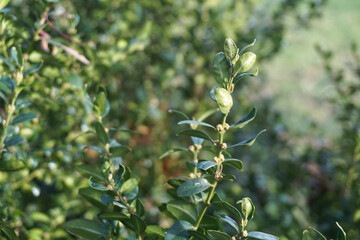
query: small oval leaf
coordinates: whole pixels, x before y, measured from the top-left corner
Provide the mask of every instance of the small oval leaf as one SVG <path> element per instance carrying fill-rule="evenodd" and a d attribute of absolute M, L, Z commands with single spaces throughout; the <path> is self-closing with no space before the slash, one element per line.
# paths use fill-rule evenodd
<path fill-rule="evenodd" d="M 191 179 L 185 182 L 178 187 L 177 191 L 177 195 L 181 197 L 184 197 L 193 195 L 201 192 L 204 191 L 210 187 L 211 185 L 206 178 L 196 178 L 195 179 Z"/>
<path fill-rule="evenodd" d="M 234 127 L 237 128 L 241 128 L 243 127 L 253 120 L 256 116 L 257 111 L 256 108 L 253 108 L 250 113 L 240 120 L 234 124 L 229 127 L 232 128 Z"/>
<path fill-rule="evenodd" d="M 280 238 L 273 235 L 269 234 L 256 231 L 252 231 L 254 232 L 249 232 L 247 237 L 252 238 L 258 239 L 261 240 L 277 240 Z"/>
<path fill-rule="evenodd" d="M 24 113 L 20 114 L 14 118 L 12 122 L 11 121 L 11 125 L 13 125 L 27 121 L 37 118 L 38 118 L 38 115 L 34 113 L 30 112 L 26 113 Z"/>
<path fill-rule="evenodd" d="M 99 238 L 103 236 L 102 231 L 101 225 L 94 221 L 83 219 L 74 219 L 76 220 L 71 220 L 65 223 L 64 226 L 66 230 L 67 231 L 72 234 L 78 237 L 88 239 L 95 239 Z"/>
<path fill-rule="evenodd" d="M 191 235 L 186 231 L 191 230 L 195 230 L 194 228 L 189 222 L 185 221 L 177 221 L 179 222 L 175 222 L 169 229 L 164 239 L 165 240 L 187 240 Z"/>
<path fill-rule="evenodd" d="M 194 129 L 186 129 L 188 130 L 183 130 L 176 134 L 179 136 L 191 136 L 200 138 L 211 141 L 211 142 L 215 142 L 214 141 L 209 135 L 202 131 Z"/>
<path fill-rule="evenodd" d="M 184 120 L 179 122 L 178 121 L 178 125 L 185 124 L 190 124 L 190 125 L 192 124 L 199 125 L 211 128 L 215 130 L 217 129 L 213 126 L 207 123 L 199 121 L 189 120 Z"/>
<path fill-rule="evenodd" d="M 228 149 L 240 146 L 252 146 L 258 136 L 262 133 L 266 131 L 265 129 L 264 129 L 255 136 L 253 138 L 246 140 L 234 145 L 228 147 Z"/>
<path fill-rule="evenodd" d="M 122 194 L 129 194 L 133 191 L 134 191 L 137 186 L 138 186 L 140 179 L 138 178 L 131 178 L 129 179 L 121 186 L 120 191 Z"/>

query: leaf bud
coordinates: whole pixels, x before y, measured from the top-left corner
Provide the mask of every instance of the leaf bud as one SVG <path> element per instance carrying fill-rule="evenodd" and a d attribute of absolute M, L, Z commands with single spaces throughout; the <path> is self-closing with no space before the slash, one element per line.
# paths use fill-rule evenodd
<path fill-rule="evenodd" d="M 119 196 L 115 196 L 114 199 L 115 201 L 119 202 L 120 199 Z"/>
<path fill-rule="evenodd" d="M 201 172 L 198 172 L 196 176 L 198 177 L 196 178 L 200 178 L 201 176 Z"/>
<path fill-rule="evenodd" d="M 242 231 L 242 236 L 245 237 L 249 236 L 248 235 L 248 232 L 245 230 Z"/>
<path fill-rule="evenodd" d="M 218 132 L 222 132 L 223 130 L 223 126 L 220 124 L 219 123 L 216 127 L 216 128 Z"/>
<path fill-rule="evenodd" d="M 225 131 L 229 130 L 230 127 L 228 123 L 225 123 L 224 128 L 224 130 L 227 130 Z"/>
<path fill-rule="evenodd" d="M 218 87 L 214 87 L 211 91 L 212 98 L 215 99 L 218 104 L 219 107 L 221 112 L 224 114 L 228 114 L 233 104 L 233 100 L 231 95 L 226 89 Z"/>
<path fill-rule="evenodd" d="M 112 190 L 113 188 L 109 183 L 107 186 L 107 189 Z"/>
<path fill-rule="evenodd" d="M 214 146 L 218 146 L 219 144 L 219 140 L 215 140 L 214 142 Z"/>
<path fill-rule="evenodd" d="M 214 162 L 217 163 L 218 163 L 220 159 L 219 158 L 215 156 L 213 159 Z"/>
<path fill-rule="evenodd" d="M 227 148 L 227 144 L 226 143 L 222 143 L 221 146 L 221 150 L 226 150 Z"/>
<path fill-rule="evenodd" d="M 195 174 L 194 173 L 190 173 L 189 176 L 192 180 L 193 179 L 195 178 Z"/>
<path fill-rule="evenodd" d="M 249 220 L 252 219 L 255 211 L 255 207 L 251 199 L 247 197 L 246 197 L 236 203 L 241 203 L 241 211 L 243 214 L 245 218 L 245 220 Z"/>
<path fill-rule="evenodd" d="M 227 58 L 230 62 L 235 59 L 239 50 L 238 49 L 234 41 L 230 38 L 226 38 L 224 45 L 224 51 Z"/>

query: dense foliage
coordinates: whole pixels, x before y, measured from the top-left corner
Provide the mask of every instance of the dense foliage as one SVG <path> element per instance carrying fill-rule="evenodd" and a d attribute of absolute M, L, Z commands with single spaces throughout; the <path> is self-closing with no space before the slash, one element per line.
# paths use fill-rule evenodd
<path fill-rule="evenodd" d="M 289 0 L 285 1 L 171 1 L 70 1 L 0 0 L 1 149 L 0 176 L 1 234 L 6 235 L 13 231 L 21 239 L 72 239 L 63 226 L 76 219 L 95 219 L 105 208 L 100 196 L 78 172 L 89 177 L 88 170 L 101 169 L 107 173 L 106 178 L 90 178 L 91 186 L 107 182 L 111 173 L 114 178 L 119 171 L 116 166 L 120 161 L 127 173 L 120 179 L 138 183 L 138 198 L 128 199 L 130 207 L 119 198 L 118 207 L 151 225 L 159 225 L 166 229 L 174 224 L 166 210 L 176 206 L 164 189 L 165 179 L 186 175 L 187 168 L 195 172 L 194 163 L 186 166 L 182 155 L 177 152 L 159 157 L 174 146 L 193 144 L 188 138 L 173 137 L 179 131 L 177 114 L 168 114 L 170 108 L 188 113 L 187 121 L 206 121 L 213 126 L 222 120 L 221 116 L 207 111 L 215 106 L 205 97 L 215 83 L 210 74 L 213 70 L 213 58 L 227 36 L 231 36 L 240 47 L 258 39 L 252 51 L 256 53 L 259 67 L 264 60 L 270 61 L 279 52 L 286 29 L 285 22 L 292 17 L 299 24 L 309 26 L 312 19 L 319 16 L 324 1 Z M 259 116 L 244 135 L 253 137 L 262 125 L 269 130 L 250 151 L 234 149 L 233 156 L 242 156 L 246 171 L 242 174 L 230 171 L 237 179 L 220 185 L 216 190 L 222 202 L 236 203 L 239 196 L 249 196 L 257 207 L 256 217 L 247 225 L 248 231 L 259 230 L 277 235 L 282 239 L 300 239 L 304 229 L 310 225 L 315 226 L 328 236 L 336 236 L 336 220 L 347 230 L 349 239 L 356 239 L 359 235 L 358 184 L 357 83 L 340 74 L 342 66 L 333 68 L 328 61 L 326 68 L 336 87 L 336 93 L 330 101 L 336 105 L 334 113 L 342 130 L 338 138 L 327 145 L 319 145 L 316 140 L 310 139 L 308 148 L 298 151 L 296 143 L 304 140 L 289 135 L 289 129 L 279 128 L 279 124 L 286 116 L 272 109 L 270 100 L 257 95 L 260 82 L 242 78 L 233 94 L 233 106 L 241 106 L 228 116 L 229 122 L 235 122 L 251 111 L 256 95 Z M 244 136 L 230 131 L 226 137 L 232 142 L 236 142 Z M 119 235 L 119 231 L 108 218 L 107 230 Z M 358 74 L 359 66 L 355 56 L 354 69 Z M 108 195 L 116 198 L 116 191 L 108 191 Z M 215 78 L 221 88 L 228 87 Z"/>

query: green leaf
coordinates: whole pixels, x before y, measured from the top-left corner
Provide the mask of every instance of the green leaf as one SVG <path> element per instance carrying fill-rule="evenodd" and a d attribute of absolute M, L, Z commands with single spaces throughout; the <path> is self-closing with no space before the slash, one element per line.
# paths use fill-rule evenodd
<path fill-rule="evenodd" d="M 18 55 L 16 48 L 13 46 L 11 49 L 10 54 L 11 52 L 11 60 L 12 58 L 15 62 L 17 66 L 19 66 L 19 62 Z"/>
<path fill-rule="evenodd" d="M 0 91 L 0 98 L 2 98 L 7 105 L 8 103 L 8 101 L 5 95 Z"/>
<path fill-rule="evenodd" d="M 278 240 L 279 238 L 273 235 L 269 234 L 256 231 L 252 231 L 254 232 L 248 232 L 248 236 L 246 237 L 258 239 L 261 240 Z"/>
<path fill-rule="evenodd" d="M 241 200 L 237 201 L 236 204 L 241 204 L 241 210 L 245 218 L 249 220 L 253 218 L 255 211 L 255 207 L 251 199 L 247 197 L 246 197 Z"/>
<path fill-rule="evenodd" d="M 257 110 L 255 109 L 257 108 L 253 108 L 250 113 L 240 120 L 231 126 L 229 127 L 231 128 L 235 127 L 236 128 L 241 128 L 248 124 L 250 122 L 255 118 Z"/>
<path fill-rule="evenodd" d="M 184 124 L 188 124 L 192 125 L 190 124 L 205 126 L 213 129 L 215 130 L 217 129 L 213 126 L 207 123 L 206 123 L 199 121 L 188 120 L 185 120 L 178 122 L 178 125 Z"/>
<path fill-rule="evenodd" d="M 250 72 L 243 73 L 239 74 L 236 75 L 233 81 L 233 84 L 236 85 L 236 84 L 241 78 L 249 76 L 251 77 L 255 77 L 258 76 L 258 68 L 256 68 L 256 71 L 252 73 Z"/>
<path fill-rule="evenodd" d="M 112 204 L 118 207 L 125 209 L 127 208 L 125 205 L 120 203 L 116 201 L 112 201 Z"/>
<path fill-rule="evenodd" d="M 202 131 L 194 129 L 186 129 L 188 130 L 183 130 L 178 133 L 177 132 L 177 136 L 191 136 L 200 138 L 208 140 L 212 142 L 214 142 L 214 141 L 209 135 Z"/>
<path fill-rule="evenodd" d="M 145 231 L 146 233 L 147 234 L 151 236 L 156 237 L 164 238 L 166 234 L 165 230 L 162 227 L 154 225 L 148 225 Z"/>
<path fill-rule="evenodd" d="M 246 140 L 234 145 L 228 147 L 228 149 L 240 146 L 252 146 L 254 142 L 255 142 L 257 137 L 262 133 L 266 131 L 265 129 L 264 129 L 255 136 L 253 138 Z"/>
<path fill-rule="evenodd" d="M 115 146 L 110 148 L 110 151 L 112 155 L 112 157 L 123 157 L 127 154 L 133 150 L 130 147 L 121 145 L 119 146 Z"/>
<path fill-rule="evenodd" d="M 94 189 L 101 191 L 106 191 L 108 190 L 106 186 L 103 185 L 92 181 L 92 175 L 89 179 L 89 186 Z"/>
<path fill-rule="evenodd" d="M 5 57 L 0 56 L 0 60 L 1 60 L 13 71 L 15 71 L 15 67 L 11 62 L 4 58 Z"/>
<path fill-rule="evenodd" d="M 220 229 L 222 226 L 218 219 L 212 216 L 209 216 L 205 215 L 202 220 L 199 227 L 200 227 L 204 229 L 209 230 Z"/>
<path fill-rule="evenodd" d="M 336 222 L 336 224 L 338 228 L 337 240 L 346 240 L 346 234 L 345 232 L 338 222 Z"/>
<path fill-rule="evenodd" d="M 184 113 L 180 111 L 174 110 L 170 110 L 167 112 L 172 113 L 173 113 L 177 115 L 180 119 L 185 120 L 189 120 L 190 118 Z"/>
<path fill-rule="evenodd" d="M 161 159 L 171 154 L 172 153 L 179 151 L 184 151 L 188 152 L 189 150 L 190 149 L 180 147 L 177 147 L 173 148 L 167 151 L 160 156 L 159 159 Z"/>
<path fill-rule="evenodd" d="M 225 165 L 229 165 L 241 171 L 243 171 L 243 162 L 241 160 L 232 158 L 226 158 L 223 163 Z"/>
<path fill-rule="evenodd" d="M 226 89 L 219 87 L 213 87 L 210 92 L 211 98 L 215 101 L 216 101 L 219 107 L 220 111 L 224 114 L 228 114 L 233 105 L 233 99 L 231 95 Z"/>
<path fill-rule="evenodd" d="M 208 170 L 208 169 L 217 165 L 215 162 L 209 161 L 201 161 L 203 162 L 199 162 L 197 165 L 197 168 L 204 170 Z"/>
<path fill-rule="evenodd" d="M 254 39 L 254 41 L 250 44 L 242 48 L 238 54 L 240 55 L 248 48 L 254 46 L 255 42 L 256 44 L 256 39 Z"/>
<path fill-rule="evenodd" d="M 21 138 L 23 137 L 16 136 L 9 139 L 7 137 L 5 140 L 5 147 L 9 147 L 12 146 L 25 142 L 25 139 Z"/>
<path fill-rule="evenodd" d="M 100 169 L 90 165 L 78 165 L 74 167 L 80 174 L 87 178 L 93 177 L 95 180 L 100 181 L 105 181 L 106 183 L 107 179 L 104 176 L 101 170 Z"/>
<path fill-rule="evenodd" d="M 51 221 L 50 217 L 44 213 L 40 212 L 34 212 L 32 213 L 31 213 L 30 217 L 33 221 L 37 222 L 46 223 L 50 223 Z"/>
<path fill-rule="evenodd" d="M 102 219 L 109 220 L 117 220 L 121 221 L 122 220 L 129 219 L 126 215 L 120 212 L 105 212 L 107 213 L 103 213 L 98 216 Z"/>
<path fill-rule="evenodd" d="M 236 233 L 239 233 L 239 228 L 236 222 L 236 221 L 231 218 L 230 217 L 218 212 L 215 212 L 215 213 L 220 219 L 228 224 L 234 229 Z"/>
<path fill-rule="evenodd" d="M 255 63 L 256 59 L 256 55 L 254 53 L 250 52 L 245 52 L 247 53 L 242 54 L 237 62 L 236 61 L 235 68 L 235 74 L 242 73 L 249 71 Z"/>
<path fill-rule="evenodd" d="M 195 224 L 199 213 L 198 214 L 198 209 L 192 204 L 184 201 L 178 200 L 173 200 L 166 204 L 166 206 L 168 211 L 178 220 L 184 220 L 190 222 L 191 224 Z"/>
<path fill-rule="evenodd" d="M 230 38 L 226 38 L 224 45 L 224 51 L 227 58 L 230 62 L 236 57 L 238 50 L 238 49 L 234 41 Z"/>
<path fill-rule="evenodd" d="M 26 113 L 24 113 L 20 114 L 13 119 L 11 123 L 13 125 L 27 121 L 37 118 L 38 118 L 38 115 L 34 113 L 30 112 Z"/>
<path fill-rule="evenodd" d="M 129 179 L 121 186 L 120 191 L 122 194 L 128 194 L 132 192 L 138 185 L 140 180 L 139 178 L 131 178 Z"/>
<path fill-rule="evenodd" d="M 225 210 L 231 214 L 233 215 L 234 219 L 240 219 L 242 218 L 241 214 L 237 208 L 227 202 L 222 200 L 217 194 L 216 192 L 213 198 L 213 201 L 212 201 L 216 208 L 216 209 L 221 210 Z"/>
<path fill-rule="evenodd" d="M 104 203 L 101 199 L 102 192 L 100 192 L 94 189 L 89 187 L 84 187 L 86 188 L 80 188 L 79 190 L 79 194 L 92 204 L 97 207 L 103 209 L 107 208 L 108 205 Z"/>
<path fill-rule="evenodd" d="M 99 141 L 105 145 L 106 144 L 109 142 L 109 137 L 102 124 L 103 123 L 97 122 L 96 121 L 95 127 L 96 133 L 99 140 Z"/>
<path fill-rule="evenodd" d="M 35 64 L 35 65 L 25 71 L 23 74 L 25 76 L 28 74 L 33 73 L 39 71 L 42 66 L 43 62 L 42 61 Z"/>
<path fill-rule="evenodd" d="M 0 236 L 5 236 L 6 239 L 11 240 L 18 240 L 18 238 L 14 231 L 10 228 L 6 226 L 0 225 Z M 0 1 L 0 8 L 1 6 L 1 0 Z"/>
<path fill-rule="evenodd" d="M 136 214 L 140 217 L 142 217 L 145 213 L 145 209 L 143 204 L 141 200 L 140 199 L 136 199 L 135 204 Z"/>
<path fill-rule="evenodd" d="M 209 240 L 209 238 L 205 235 L 202 233 L 198 231 L 192 230 L 188 230 L 188 233 L 191 234 L 192 237 L 193 235 L 194 239 L 201 240 Z"/>
<path fill-rule="evenodd" d="M 102 232 L 101 225 L 94 221 L 89 220 L 85 219 L 74 219 L 76 220 L 71 220 L 67 222 L 64 224 L 64 228 L 70 233 L 78 237 L 86 239 L 97 239 L 103 236 Z"/>
<path fill-rule="evenodd" d="M 312 227 L 309 227 L 309 229 L 313 231 L 323 240 L 327 240 L 323 234 L 321 233 L 316 229 Z"/>
<path fill-rule="evenodd" d="M 130 219 L 124 219 L 120 220 L 126 227 L 139 234 L 145 232 L 146 228 L 146 223 L 139 217 L 137 215 L 131 214 Z"/>
<path fill-rule="evenodd" d="M 15 154 L 8 152 L 3 152 L 1 156 L 0 163 L 0 171 L 5 171 L 9 172 L 13 171 L 17 171 L 26 167 L 26 163 L 21 159 L 17 159 L 15 155 Z"/>
<path fill-rule="evenodd" d="M 212 230 L 208 230 L 207 233 L 213 238 L 217 240 L 231 240 L 231 237 L 227 234 L 223 232 Z"/>
<path fill-rule="evenodd" d="M 0 0 L 0 10 L 4 8 L 5 8 L 5 6 L 11 1 L 9 0 Z"/>
<path fill-rule="evenodd" d="M 184 197 L 193 195 L 201 192 L 204 191 L 210 187 L 211 185 L 206 178 L 196 178 L 195 179 L 191 179 L 185 182 L 177 188 L 177 195 L 181 197 Z"/>
<path fill-rule="evenodd" d="M 217 83 L 221 86 L 225 86 L 228 82 L 229 81 L 230 69 L 230 65 L 226 58 L 225 53 L 221 52 L 219 53 L 217 53 L 214 58 L 212 67 L 212 74 Z"/>
<path fill-rule="evenodd" d="M 185 221 L 178 221 L 173 224 L 168 231 L 164 239 L 165 240 L 187 240 L 191 235 L 186 231 L 191 230 L 195 230 L 194 228 L 189 222 Z"/>
<path fill-rule="evenodd" d="M 93 105 L 93 112 L 98 116 L 104 117 L 104 115 L 106 108 L 106 96 L 105 92 L 101 91 L 97 96 L 95 101 Z"/>

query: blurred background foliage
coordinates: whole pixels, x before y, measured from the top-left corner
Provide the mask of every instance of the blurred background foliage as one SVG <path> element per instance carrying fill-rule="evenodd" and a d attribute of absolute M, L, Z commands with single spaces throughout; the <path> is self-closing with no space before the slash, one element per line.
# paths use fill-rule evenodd
<path fill-rule="evenodd" d="M 37 120 L 22 125 L 19 134 L 28 140 L 19 147 L 26 153 L 27 168 L 14 172 L 0 172 L 0 201 L 2 205 L 2 220 L 23 239 L 73 239 L 63 229 L 64 221 L 80 217 L 93 218 L 98 213 L 77 194 L 78 189 L 89 184 L 73 168 L 80 163 L 97 165 L 97 153 L 83 147 L 95 139 L 91 134 L 83 135 L 94 123 L 88 98 L 95 95 L 99 88 L 105 88 L 112 109 L 105 122 L 105 126 L 131 129 L 131 133 L 119 132 L 117 138 L 134 149 L 132 155 L 123 160 L 133 171 L 133 175 L 141 177 L 141 196 L 146 208 L 149 221 L 153 224 L 171 225 L 165 216 L 160 215 L 157 206 L 166 199 L 165 182 L 168 177 L 183 175 L 187 159 L 175 154 L 161 160 L 157 158 L 169 148 L 190 143 L 189 139 L 175 137 L 177 117 L 169 114 L 168 109 L 178 109 L 195 118 L 210 108 L 209 88 L 213 83 L 211 65 L 214 55 L 221 50 L 226 37 L 233 38 L 239 47 L 249 44 L 256 38 L 257 42 L 252 50 L 258 55 L 259 78 L 245 79 L 236 94 L 234 107 L 238 108 L 238 115 L 230 116 L 230 121 L 235 121 L 249 112 L 254 105 L 258 108 L 258 115 L 250 130 L 242 136 L 233 136 L 229 141 L 246 138 L 263 128 L 269 129 L 252 148 L 233 153 L 244 160 L 245 170 L 234 183 L 223 186 L 221 191 L 235 198 L 250 196 L 254 201 L 257 211 L 252 228 L 279 235 L 282 239 L 300 239 L 302 231 L 310 225 L 316 227 L 327 236 L 334 236 L 336 230 L 335 221 L 339 222 L 348 233 L 349 239 L 359 239 L 360 220 L 359 155 L 359 109 L 360 51 L 355 47 L 360 34 L 358 27 L 360 3 L 356 0 L 339 1 L 333 0 L 214 0 L 186 1 L 178 0 L 98 1 L 13 0 L 0 14 L 1 28 L 0 41 L 2 53 L 12 46 L 20 44 L 30 63 L 45 61 L 31 86 L 23 91 L 22 96 L 33 104 L 29 107 L 40 116 Z M 206 120 L 210 123 L 216 123 L 221 116 L 215 115 Z M 4 73 L 5 67 L 0 64 L 0 74 Z M 8 25 L 2 25 L 6 18 Z"/>

